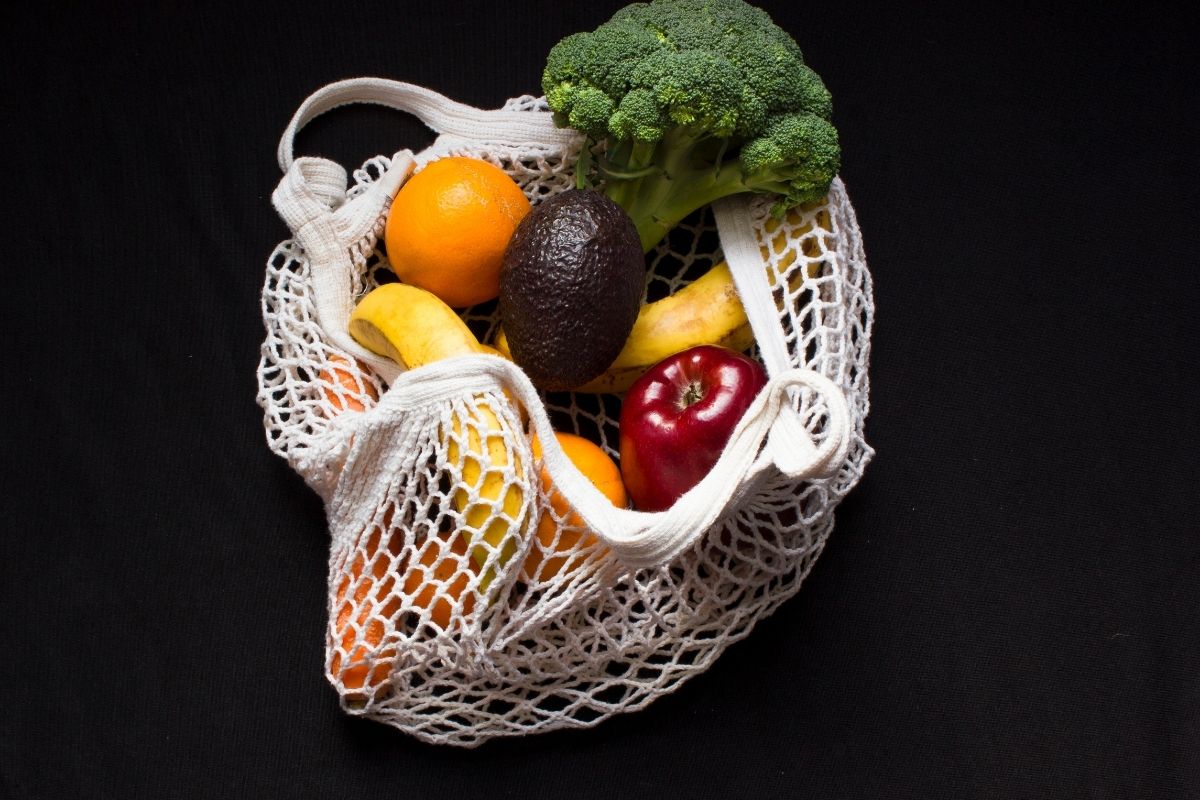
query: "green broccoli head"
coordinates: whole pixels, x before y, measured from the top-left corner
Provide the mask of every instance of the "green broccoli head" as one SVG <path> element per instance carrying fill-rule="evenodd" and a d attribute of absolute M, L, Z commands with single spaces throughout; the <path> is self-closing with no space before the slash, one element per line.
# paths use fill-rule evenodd
<path fill-rule="evenodd" d="M 806 65 L 796 40 L 776 25 L 765 12 L 741 0 L 656 0 L 628 5 L 595 30 L 568 35 L 550 51 L 543 74 L 543 91 L 558 123 L 578 129 L 605 146 L 597 165 L 606 193 L 626 209 L 637 224 L 647 249 L 688 213 L 719 197 L 739 192 L 773 192 L 782 195 L 780 204 L 793 204 L 824 195 L 838 168 L 840 152 L 832 123 L 830 95 L 819 76 Z"/>

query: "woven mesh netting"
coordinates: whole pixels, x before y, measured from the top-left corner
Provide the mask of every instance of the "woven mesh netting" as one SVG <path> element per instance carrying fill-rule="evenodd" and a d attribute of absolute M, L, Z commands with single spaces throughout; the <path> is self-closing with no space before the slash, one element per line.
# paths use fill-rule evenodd
<path fill-rule="evenodd" d="M 258 374 L 268 442 L 325 500 L 331 528 L 326 673 L 347 711 L 379 720 L 428 741 L 471 747 L 493 737 L 592 725 L 609 716 L 641 708 L 699 672 L 798 589 L 832 531 L 834 507 L 858 480 L 872 452 L 861 436 L 867 405 L 871 288 L 856 221 L 842 184 L 836 180 L 826 201 L 773 219 L 768 197 L 752 205 L 752 215 L 792 365 L 817 370 L 843 389 L 854 428 L 847 457 L 834 476 L 797 483 L 770 469 L 754 477 L 713 525 L 671 562 L 654 569 L 630 569 L 608 550 L 545 478 L 530 446 L 529 411 L 494 386 L 397 410 L 387 402 L 389 387 L 363 364 L 328 344 L 316 318 L 309 261 L 294 241 L 281 242 L 268 261 L 262 302 L 267 331 Z M 440 141 L 417 157 L 418 166 L 448 154 L 482 157 L 508 171 L 534 203 L 572 186 L 574 153 L 539 148 Z M 697 277 L 722 257 L 710 212 L 688 220 L 648 257 L 647 300 L 659 299 Z M 557 393 L 541 397 L 554 429 L 586 436 L 617 459 L 619 395 Z M 348 245 L 356 270 L 351 279 L 356 297 L 393 278 L 380 242 L 382 216 L 371 235 Z M 791 398 L 807 431 L 818 445 L 826 434 L 827 410 L 816 392 L 796 388 Z M 480 341 L 490 341 L 497 324 L 494 302 L 463 312 Z M 376 157 L 355 172 L 349 203 L 388 168 L 388 158 Z M 510 108 L 535 109 L 536 99 L 510 100 Z"/>

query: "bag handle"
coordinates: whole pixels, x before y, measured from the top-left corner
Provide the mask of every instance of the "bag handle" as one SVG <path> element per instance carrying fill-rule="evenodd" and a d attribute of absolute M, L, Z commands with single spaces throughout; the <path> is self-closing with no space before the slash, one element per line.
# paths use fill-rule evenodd
<path fill-rule="evenodd" d="M 281 137 L 277 152 L 278 165 L 285 174 L 294 162 L 293 150 L 295 137 L 304 126 L 319 115 L 344 105 L 360 103 L 376 104 L 412 114 L 437 133 L 478 141 L 518 144 L 538 142 L 550 145 L 570 143 L 580 137 L 576 131 L 555 126 L 550 112 L 535 111 L 483 110 L 455 101 L 424 87 L 393 80 L 370 77 L 361 77 L 331 83 L 311 94 L 298 108 Z"/>
<path fill-rule="evenodd" d="M 729 267 L 739 297 L 744 307 L 762 358 L 769 374 L 773 376 L 791 367 L 790 357 L 784 331 L 779 322 L 778 310 L 771 292 L 763 262 L 760 244 L 752 223 L 750 208 L 750 198 L 746 195 L 734 195 L 715 202 L 712 206 L 723 255 Z"/>
<path fill-rule="evenodd" d="M 713 203 L 714 214 L 725 259 L 728 264 L 740 299 L 745 309 L 761 356 L 770 376 L 779 376 L 792 368 L 787 341 L 763 262 L 762 249 L 751 216 L 752 197 L 746 195 L 735 195 Z M 812 456 L 810 443 L 798 414 L 789 402 L 780 411 L 767 444 L 767 448 L 777 466 L 786 474 L 792 474 Z M 824 390 L 842 393 L 831 381 Z M 840 188 L 840 180 L 835 179 L 830 196 Z"/>

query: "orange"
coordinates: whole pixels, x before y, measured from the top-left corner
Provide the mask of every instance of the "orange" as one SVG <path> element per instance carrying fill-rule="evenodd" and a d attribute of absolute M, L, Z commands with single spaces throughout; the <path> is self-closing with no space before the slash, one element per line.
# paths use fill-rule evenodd
<path fill-rule="evenodd" d="M 453 610 L 460 602 L 463 614 L 471 612 L 474 606 L 474 594 L 467 591 L 472 578 L 478 571 L 473 560 L 468 555 L 466 544 L 462 536 L 451 533 L 449 541 L 444 535 L 432 536 L 424 543 L 418 565 L 409 569 L 405 577 L 404 592 L 412 597 L 414 606 L 429 611 L 430 618 L 442 630 L 449 630 Z"/>
<path fill-rule="evenodd" d="M 378 401 L 377 392 L 372 384 L 364 379 L 360 384 L 348 369 L 350 362 L 340 355 L 331 353 L 327 358 L 331 366 L 320 373 L 317 380 L 322 396 L 332 407 L 336 414 L 346 410 L 361 412 L 365 410 L 364 404 L 358 399 L 363 390 L 372 401 Z M 362 364 L 355 362 L 360 374 L 364 371 Z"/>
<path fill-rule="evenodd" d="M 391 559 L 397 556 L 404 537 L 393 532 L 386 545 L 391 556 L 380 556 L 382 529 L 377 526 L 372 528 L 363 548 L 355 551 L 348 575 L 343 576 L 336 591 L 336 625 L 341 650 L 333 654 L 332 673 L 340 674 L 344 686 L 349 689 L 375 688 L 384 682 L 390 673 L 395 650 L 377 651 L 384 638 L 385 627 L 380 618 L 392 619 L 399 611 L 399 600 L 392 595 L 396 577 L 390 574 Z M 347 596 L 352 585 L 355 591 L 352 598 Z M 342 658 L 343 651 L 347 655 L 344 670 Z M 384 523 L 390 522 L 390 509 Z"/>
<path fill-rule="evenodd" d="M 564 520 L 564 525 L 578 529 L 585 527 L 585 523 L 555 488 L 548 472 L 543 464 L 540 475 L 541 484 L 550 501 L 554 513 L 543 513 L 536 532 L 538 544 L 531 548 L 523 566 L 527 578 L 548 581 L 561 572 L 576 551 L 595 544 L 597 538 L 584 531 L 563 529 L 560 534 L 556 517 Z M 602 448 L 583 437 L 573 434 L 556 432 L 555 436 L 569 459 L 614 505 L 624 508 L 628 499 L 618 466 Z M 540 459 L 543 453 L 540 443 L 536 437 L 531 443 L 534 459 Z M 545 557 L 550 553 L 562 554 Z"/>
<path fill-rule="evenodd" d="M 389 261 L 399 280 L 430 291 L 451 307 L 462 308 L 497 298 L 503 255 L 515 228 L 532 207 L 520 188 L 503 170 L 485 161 L 466 157 L 446 157 L 428 164 L 405 183 L 395 197 L 385 227 L 385 242 Z"/>
<path fill-rule="evenodd" d="M 392 512 L 389 507 L 382 522 L 390 531 L 384 555 L 382 544 L 383 528 L 373 526 L 361 549 L 356 550 L 346 575 L 339 582 L 335 602 L 335 628 L 340 647 L 333 655 L 331 670 L 349 690 L 376 689 L 388 680 L 397 654 L 395 646 L 384 647 L 385 620 L 394 620 L 401 610 L 401 597 L 396 593 L 397 575 L 403 575 L 403 593 L 410 596 L 416 609 L 426 609 L 434 623 L 444 630 L 449 629 L 453 607 L 460 602 L 465 614 L 474 608 L 474 595 L 466 591 L 477 569 L 461 536 L 455 535 L 448 541 L 443 534 L 430 539 L 421 551 L 418 566 L 407 569 L 404 563 L 395 565 L 404 544 L 403 532 L 391 527 Z M 362 696 L 355 692 L 354 699 L 361 700 Z"/>

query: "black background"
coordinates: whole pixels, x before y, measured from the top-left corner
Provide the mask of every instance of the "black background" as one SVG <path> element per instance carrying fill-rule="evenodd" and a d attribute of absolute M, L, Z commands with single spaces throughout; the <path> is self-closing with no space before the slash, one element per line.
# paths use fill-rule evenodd
<path fill-rule="evenodd" d="M 864 233 L 877 299 L 868 438 L 879 454 L 839 513 L 835 534 L 799 595 L 675 695 L 589 731 L 558 733 L 461 751 L 425 746 L 387 727 L 342 715 L 322 674 L 327 537 L 320 502 L 265 444 L 253 377 L 263 333 L 258 299 L 266 256 L 288 233 L 271 208 L 277 139 L 298 103 L 324 83 L 361 74 L 408 80 L 484 108 L 537 89 L 544 54 L 562 35 L 603 22 L 621 3 L 365 2 L 310 6 L 188 3 L 61 5 L 0 11 L 3 183 L 3 483 L 6 505 L 0 564 L 0 796 L 19 798 L 407 797 L 1132 798 L 1200 796 L 1200 533 L 1197 385 L 1197 36 L 1170 5 L 762 3 L 797 39 L 834 94 L 847 185 Z M 323 116 L 299 137 L 298 150 L 348 164 L 432 140 L 413 118 L 365 107 Z"/>

